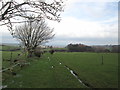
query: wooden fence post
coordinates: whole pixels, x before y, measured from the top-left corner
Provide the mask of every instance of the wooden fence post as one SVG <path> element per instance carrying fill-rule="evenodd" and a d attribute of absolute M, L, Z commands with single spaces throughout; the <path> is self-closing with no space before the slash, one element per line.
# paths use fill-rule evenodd
<path fill-rule="evenodd" d="M 101 62 L 102 66 L 104 64 L 103 61 L 103 54 L 102 57 L 102 64 Z"/>
<path fill-rule="evenodd" d="M 10 61 L 10 66 L 12 63 L 12 52 L 11 50 Z"/>

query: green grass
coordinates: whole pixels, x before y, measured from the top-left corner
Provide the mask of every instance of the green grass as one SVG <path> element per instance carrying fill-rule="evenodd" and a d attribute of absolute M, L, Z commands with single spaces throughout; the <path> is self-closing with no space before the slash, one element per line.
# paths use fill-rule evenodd
<path fill-rule="evenodd" d="M 2 55 L 4 61 L 2 63 L 4 68 L 9 67 L 10 66 L 10 62 L 9 61 L 7 61 L 11 59 L 11 51 L 4 51 L 3 50 Z M 12 60 L 14 60 L 18 58 L 18 54 L 22 53 L 19 51 L 12 51 L 12 56 Z M 25 56 L 21 56 L 23 57 L 20 57 L 20 59 L 26 59 Z"/>
<path fill-rule="evenodd" d="M 83 84 L 80 84 L 76 78 L 69 73 L 67 69 L 64 68 L 64 66 L 59 64 L 60 63 L 54 60 L 49 61 L 47 56 L 49 56 L 49 54 L 44 55 L 41 59 L 37 58 L 32 58 L 31 61 L 31 65 L 26 67 L 22 70 L 16 73 L 19 75 L 13 77 L 11 76 L 13 75 L 9 74 L 10 75 L 9 79 L 8 79 L 4 82 L 2 83 L 5 85 L 7 84 L 9 88 L 21 88 L 19 87 L 26 88 L 63 88 L 65 87 L 70 88 L 75 87 L 73 88 L 78 87 L 78 88 L 81 87 L 85 87 L 81 85 Z M 52 66 L 56 67 L 52 69 Z M 3 77 L 4 79 L 4 74 Z M 10 73 L 9 71 L 8 73 Z"/>
<path fill-rule="evenodd" d="M 5 50 L 18 49 L 20 47 L 17 46 L 11 46 L 5 45 L 1 46 L 0 44 L 0 50 Z"/>
<path fill-rule="evenodd" d="M 58 58 L 59 62 L 60 61 L 74 70 L 83 81 L 88 83 L 92 86 L 96 88 L 96 87 L 99 88 L 104 88 L 102 87 L 110 88 L 114 88 L 118 87 L 118 54 L 112 53 L 104 54 L 106 53 L 56 53 L 55 58 Z M 103 54 L 103 59 L 104 63 L 105 64 L 101 65 L 102 60 L 102 56 Z"/>
<path fill-rule="evenodd" d="M 12 76 L 10 72 L 3 73 L 3 78 L 7 78 L 3 83 L 3 85 L 7 85 L 10 88 L 87 88 L 80 83 L 78 81 L 64 66 L 66 65 L 77 73 L 79 78 L 83 81 L 87 83 L 91 86 L 95 88 L 117 88 L 118 86 L 118 54 L 114 53 L 82 53 L 76 52 L 70 53 L 72 52 L 66 53 L 62 52 L 58 52 L 53 55 L 51 55 L 48 53 L 45 54 L 40 58 L 35 57 L 28 59 L 23 56 L 21 59 L 25 59 L 31 63 L 29 66 L 25 66 L 22 70 L 17 66 L 14 71 L 18 73 L 17 74 L 16 76 Z M 10 57 L 10 52 L 3 52 L 3 58 L 6 59 Z M 3 67 L 7 67 L 9 64 L 9 62 L 7 61 L 3 61 Z M 16 55 L 21 52 L 14 52 L 14 58 L 16 58 Z M 103 54 L 103 59 L 104 63 L 105 64 L 101 65 L 102 58 L 101 60 Z M 49 62 L 48 58 L 49 56 L 51 60 Z M 63 64 L 59 64 L 60 61 Z M 51 67 L 54 66 L 54 68 Z"/>

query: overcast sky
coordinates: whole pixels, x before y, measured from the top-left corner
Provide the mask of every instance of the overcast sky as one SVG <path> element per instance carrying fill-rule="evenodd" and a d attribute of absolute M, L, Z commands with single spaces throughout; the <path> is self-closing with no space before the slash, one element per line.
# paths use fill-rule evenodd
<path fill-rule="evenodd" d="M 61 46 L 65 46 L 70 43 L 82 43 L 88 45 L 104 45 L 109 44 L 107 45 L 114 44 L 118 44 L 118 0 L 67 0 L 66 5 L 64 12 L 62 12 L 61 17 L 62 19 L 60 23 L 51 21 L 48 21 L 48 25 L 53 28 L 54 26 L 54 30 L 55 36 L 47 45 L 51 45 L 56 46 L 56 45 Z M 18 42 L 14 39 L 12 37 L 9 33 L 9 32 L 6 27 L 1 27 L 0 33 L 2 33 L 2 39 L 0 42 L 1 43 L 15 43 Z"/>

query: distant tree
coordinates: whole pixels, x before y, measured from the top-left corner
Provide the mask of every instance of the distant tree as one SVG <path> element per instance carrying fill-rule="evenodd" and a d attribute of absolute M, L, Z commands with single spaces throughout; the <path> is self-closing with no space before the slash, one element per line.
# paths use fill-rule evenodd
<path fill-rule="evenodd" d="M 92 47 L 82 44 L 70 44 L 68 45 L 67 46 L 68 50 L 72 52 L 81 52 L 90 51 L 88 52 L 93 51 L 94 51 Z"/>
<path fill-rule="evenodd" d="M 50 54 L 52 54 L 56 51 L 52 49 L 48 52 L 50 52 Z"/>
<path fill-rule="evenodd" d="M 99 53 L 104 52 L 108 51 L 107 50 L 105 47 L 101 46 L 95 46 L 94 48 L 93 46 L 94 51 Z"/>
<path fill-rule="evenodd" d="M 46 18 L 50 20 L 60 21 L 61 17 L 60 19 L 60 12 L 62 12 L 64 7 L 63 1 L 61 0 L 0 0 L 0 21 L 3 22 L 1 25 L 6 25 L 8 26 L 11 33 L 11 35 L 13 30 L 12 28 L 15 23 L 22 23 L 28 21 L 28 19 L 39 20 L 41 20 L 41 18 Z"/>
<path fill-rule="evenodd" d="M 25 47 L 28 52 L 28 57 L 31 57 L 36 47 L 41 44 L 48 42 L 49 39 L 53 38 L 54 34 L 53 33 L 53 29 L 50 29 L 47 25 L 43 19 L 39 20 L 41 21 L 33 21 L 29 20 L 29 21 L 24 23 L 23 25 L 16 27 L 16 29 L 14 31 L 13 37 L 14 37 L 20 41 Z"/>
<path fill-rule="evenodd" d="M 112 52 L 116 53 L 119 52 L 119 48 L 120 46 L 118 45 L 113 45 L 112 48 Z"/>
<path fill-rule="evenodd" d="M 86 46 L 86 51 L 90 52 L 94 52 L 94 49 L 90 46 Z"/>
<path fill-rule="evenodd" d="M 105 50 L 103 51 L 107 53 L 111 51 L 109 49 L 105 49 Z"/>

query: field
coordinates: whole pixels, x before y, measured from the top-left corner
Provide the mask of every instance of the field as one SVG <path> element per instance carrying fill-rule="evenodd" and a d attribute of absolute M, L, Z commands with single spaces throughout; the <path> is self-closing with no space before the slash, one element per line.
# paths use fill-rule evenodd
<path fill-rule="evenodd" d="M 10 45 L 12 46 L 8 45 L 10 46 L 6 45 L 1 46 L 0 44 L 0 50 L 7 50 L 18 49 L 20 47 L 16 46 L 15 46 Z"/>
<path fill-rule="evenodd" d="M 41 58 L 35 57 L 28 59 L 23 56 L 19 59 L 23 59 L 30 63 L 30 65 L 27 65 L 22 68 L 22 69 L 18 66 L 15 67 L 14 72 L 17 73 L 14 77 L 10 72 L 10 71 L 3 72 L 3 77 L 4 81 L 3 82 L 3 86 L 5 86 L 9 88 L 117 88 L 118 86 L 118 54 L 116 53 L 92 53 L 82 52 L 84 53 L 76 52 L 57 52 L 52 55 L 49 53 L 45 53 Z M 10 62 L 5 60 L 8 60 L 10 57 L 11 52 L 7 51 L 3 51 L 3 60 L 4 58 L 3 64 L 3 68 L 6 68 L 10 66 Z M 18 51 L 14 51 L 13 54 L 13 59 L 17 58 L 17 54 L 21 52 Z M 102 62 L 102 55 L 103 57 L 103 64 L 101 64 Z"/>

